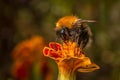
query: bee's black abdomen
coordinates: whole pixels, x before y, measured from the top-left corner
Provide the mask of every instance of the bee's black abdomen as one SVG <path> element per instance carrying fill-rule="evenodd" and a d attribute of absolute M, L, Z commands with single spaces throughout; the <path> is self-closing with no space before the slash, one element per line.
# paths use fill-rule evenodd
<path fill-rule="evenodd" d="M 83 49 L 87 44 L 89 40 L 90 37 L 87 30 L 82 30 L 80 34 L 79 33 L 78 42 L 78 46 L 79 46 Z"/>

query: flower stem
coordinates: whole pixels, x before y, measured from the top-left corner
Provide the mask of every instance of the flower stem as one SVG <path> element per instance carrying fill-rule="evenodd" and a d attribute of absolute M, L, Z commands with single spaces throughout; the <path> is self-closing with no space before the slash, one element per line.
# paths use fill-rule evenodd
<path fill-rule="evenodd" d="M 66 73 L 66 74 L 59 72 L 58 79 L 59 80 L 75 80 L 75 75 L 70 73 Z"/>
<path fill-rule="evenodd" d="M 76 79 L 75 72 L 73 70 L 73 66 L 72 68 L 71 63 L 72 62 L 68 63 L 70 61 L 66 62 L 68 61 L 63 61 L 59 63 L 58 64 L 59 73 L 58 76 L 58 80 L 75 80 Z"/>

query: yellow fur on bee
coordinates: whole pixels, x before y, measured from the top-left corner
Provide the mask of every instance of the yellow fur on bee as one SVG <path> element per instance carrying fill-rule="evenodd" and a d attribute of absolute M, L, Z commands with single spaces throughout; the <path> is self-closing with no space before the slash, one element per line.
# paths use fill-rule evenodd
<path fill-rule="evenodd" d="M 66 16 L 61 18 L 60 18 L 56 24 L 56 30 L 58 30 L 64 27 L 66 27 L 70 29 L 72 28 L 74 23 L 75 23 L 78 18 L 75 16 Z"/>

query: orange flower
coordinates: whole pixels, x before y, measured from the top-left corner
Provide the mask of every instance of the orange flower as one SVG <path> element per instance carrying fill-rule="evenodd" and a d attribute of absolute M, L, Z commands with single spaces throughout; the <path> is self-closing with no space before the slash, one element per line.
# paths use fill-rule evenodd
<path fill-rule="evenodd" d="M 35 37 L 31 37 L 30 39 L 25 40 L 17 45 L 14 49 L 12 53 L 12 57 L 14 61 L 13 63 L 12 70 L 12 75 L 18 80 L 28 80 L 29 75 L 30 71 L 30 69 L 33 65 L 33 63 L 38 62 L 40 64 L 39 62 L 43 60 L 41 60 L 39 59 L 44 58 L 43 54 L 41 54 L 43 49 L 45 45 L 44 39 L 42 37 L 38 36 L 33 36 Z"/>
<path fill-rule="evenodd" d="M 76 71 L 85 72 L 89 72 L 93 71 L 100 68 L 99 67 L 99 66 L 95 64 L 92 62 L 91 61 L 88 57 L 85 56 L 84 52 L 82 52 L 82 50 L 78 47 L 77 47 L 76 43 L 68 41 L 69 42 L 63 43 L 63 45 L 60 44 L 55 42 L 51 42 L 49 43 L 49 47 L 45 47 L 43 50 L 43 52 L 44 56 L 45 56 L 49 57 L 53 59 L 57 62 L 59 70 L 59 80 L 61 79 L 62 80 L 74 80 L 74 75 Z"/>

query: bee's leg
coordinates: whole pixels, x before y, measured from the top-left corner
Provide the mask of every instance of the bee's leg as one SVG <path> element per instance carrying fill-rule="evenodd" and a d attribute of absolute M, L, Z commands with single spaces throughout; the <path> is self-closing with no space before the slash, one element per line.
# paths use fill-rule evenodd
<path fill-rule="evenodd" d="M 76 32 L 73 28 L 70 32 L 70 38 L 71 42 L 75 42 L 75 38 Z"/>
<path fill-rule="evenodd" d="M 71 36 L 71 41 L 72 43 L 75 42 L 76 38 L 75 40 L 75 36 Z"/>
<path fill-rule="evenodd" d="M 70 38 L 70 32 L 68 28 L 64 28 L 65 32 L 66 41 L 67 40 L 71 39 Z"/>
<path fill-rule="evenodd" d="M 56 42 L 62 39 L 57 35 L 57 38 L 56 36 L 55 42 Z"/>
<path fill-rule="evenodd" d="M 63 28 L 64 30 L 64 34 L 63 35 L 64 39 L 63 42 L 66 43 L 70 40 L 70 32 L 68 28 Z"/>
<path fill-rule="evenodd" d="M 77 28 L 75 31 L 75 42 L 76 42 L 78 47 L 80 47 L 81 41 L 81 36 L 80 38 L 81 32 L 80 28 Z"/>
<path fill-rule="evenodd" d="M 82 40 L 80 39 L 82 39 L 79 35 L 76 42 L 78 46 L 79 47 L 80 47 Z"/>

